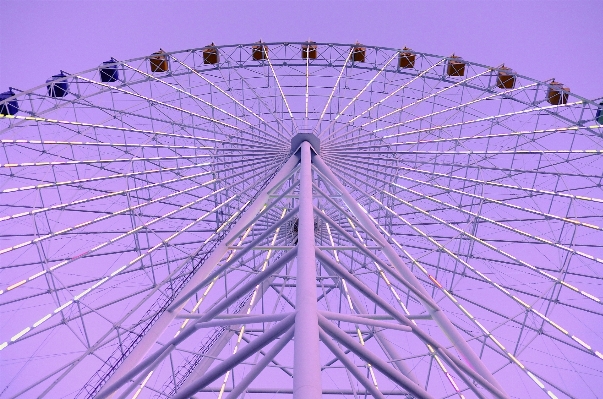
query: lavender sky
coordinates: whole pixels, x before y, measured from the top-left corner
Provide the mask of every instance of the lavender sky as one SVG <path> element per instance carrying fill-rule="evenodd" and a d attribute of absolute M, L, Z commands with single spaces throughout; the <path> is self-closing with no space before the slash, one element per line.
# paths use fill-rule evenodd
<path fill-rule="evenodd" d="M 0 92 L 7 90 L 9 86 L 24 90 L 43 84 L 46 79 L 62 70 L 72 73 L 95 67 L 112 56 L 119 60 L 147 55 L 161 48 L 170 51 L 203 46 L 213 42 L 217 44 L 246 43 L 257 41 L 300 41 L 310 39 L 321 42 L 351 43 L 357 41 L 370 45 L 390 47 L 409 47 L 415 50 L 442 55 L 458 54 L 468 60 L 494 66 L 504 63 L 519 73 L 540 80 L 555 78 L 577 94 L 590 99 L 603 99 L 603 0 L 524 1 L 434 1 L 385 1 L 327 0 L 319 1 L 285 0 L 245 1 L 223 0 L 218 1 L 100 0 L 58 1 L 0 0 Z"/>
<path fill-rule="evenodd" d="M 11 86 L 25 90 L 40 84 L 61 69 L 72 73 L 93 67 L 110 58 L 125 59 L 145 55 L 159 49 L 176 50 L 206 45 L 213 41 L 217 44 L 246 43 L 262 39 L 266 41 L 298 41 L 307 39 L 345 43 L 359 41 L 366 44 L 393 47 L 407 46 L 417 50 L 441 55 L 458 54 L 469 60 L 495 66 L 504 63 L 522 74 L 541 80 L 554 78 L 571 88 L 572 92 L 591 99 L 603 97 L 603 1 L 339 1 L 107 1 L 103 0 L 53 1 L 0 0 L 0 92 Z"/>

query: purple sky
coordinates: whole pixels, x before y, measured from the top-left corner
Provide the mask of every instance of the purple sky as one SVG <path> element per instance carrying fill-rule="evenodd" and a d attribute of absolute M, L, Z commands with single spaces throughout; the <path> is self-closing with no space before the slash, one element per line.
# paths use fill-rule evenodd
<path fill-rule="evenodd" d="M 61 1 L 0 0 L 0 93 L 10 86 L 23 90 L 38 86 L 61 69 L 71 73 L 95 67 L 112 56 L 119 60 L 143 56 L 162 48 L 171 51 L 204 46 L 212 42 L 219 44 L 246 43 L 257 41 L 300 41 L 310 39 L 322 42 L 350 43 L 356 41 L 371 45 L 390 47 L 409 47 L 419 51 L 443 55 L 457 54 L 468 60 L 494 66 L 504 63 L 519 73 L 540 80 L 555 78 L 577 94 L 592 99 L 603 97 L 603 0 L 587 1 L 351 1 L 156 1 L 93 0 Z"/>
<path fill-rule="evenodd" d="M 0 91 L 10 86 L 25 90 L 40 84 L 61 69 L 72 73 L 93 67 L 112 56 L 118 59 L 126 59 L 145 55 L 161 47 L 171 51 L 206 45 L 212 41 L 217 44 L 246 43 L 258 40 L 272 41 L 309 39 L 347 43 L 357 40 L 366 44 L 394 47 L 408 46 L 416 50 L 443 55 L 454 52 L 469 60 L 490 65 L 506 64 L 522 74 L 541 80 L 556 78 L 577 94 L 593 99 L 603 97 L 603 23 L 603 1 L 366 1 L 132 1 L 23 1 L 2 0 L 0 19 Z"/>

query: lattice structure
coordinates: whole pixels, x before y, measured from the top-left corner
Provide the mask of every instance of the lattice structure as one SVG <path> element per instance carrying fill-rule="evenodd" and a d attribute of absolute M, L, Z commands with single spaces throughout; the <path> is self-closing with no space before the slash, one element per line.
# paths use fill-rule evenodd
<path fill-rule="evenodd" d="M 577 96 L 560 82 L 532 80 L 505 66 L 491 67 L 469 62 L 458 56 L 442 57 L 412 50 L 312 42 L 308 43 L 256 43 L 206 47 L 176 52 L 158 51 L 148 56 L 124 61 L 112 59 L 77 75 L 61 71 L 37 89 L 0 93 L 0 376 L 0 397 L 225 398 L 413 397 L 420 398 L 598 398 L 603 374 L 602 304 L 603 175 L 601 105 Z"/>

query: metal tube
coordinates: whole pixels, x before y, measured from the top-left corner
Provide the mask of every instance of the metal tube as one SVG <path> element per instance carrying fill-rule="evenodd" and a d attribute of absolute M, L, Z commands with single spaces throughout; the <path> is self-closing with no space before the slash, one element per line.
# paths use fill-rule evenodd
<path fill-rule="evenodd" d="M 249 388 L 246 392 L 250 394 L 268 394 L 287 395 L 291 395 L 293 392 L 292 388 L 276 387 L 274 388 Z M 323 395 L 342 397 L 342 395 L 347 395 L 352 396 L 355 394 L 360 397 L 364 397 L 364 395 L 370 395 L 370 392 L 365 390 L 337 389 L 324 389 L 322 392 Z M 398 390 L 383 390 L 382 393 L 388 396 L 401 396 L 407 399 L 408 395 L 406 392 Z M 216 393 L 220 391 L 220 387 L 206 387 L 198 392 L 207 392 Z M 228 392 L 232 391 L 232 388 L 227 387 L 224 391 Z"/>
<path fill-rule="evenodd" d="M 487 396 L 485 396 L 485 392 L 481 391 L 467 374 L 462 371 L 458 365 L 448 359 L 447 355 L 441 351 L 438 351 L 439 356 L 443 358 L 449 366 L 459 377 L 471 391 L 473 391 L 476 396 L 480 399 L 487 399 Z"/>
<path fill-rule="evenodd" d="M 250 291 L 267 279 L 274 273 L 283 267 L 297 255 L 298 249 L 294 248 L 283 255 L 272 264 L 267 267 L 263 271 L 248 279 L 247 281 L 234 291 L 229 293 L 229 295 L 206 312 L 195 325 L 199 325 L 203 322 L 211 320 L 216 316 L 225 310 Z"/>
<path fill-rule="evenodd" d="M 194 324 L 176 338 L 171 340 L 160 349 L 155 352 L 142 361 L 134 368 L 126 373 L 119 379 L 114 382 L 110 385 L 106 385 L 95 397 L 95 399 L 104 399 L 109 397 L 116 393 L 122 386 L 130 381 L 139 374 L 147 370 L 155 365 L 158 359 L 164 359 L 175 347 L 179 343 L 196 331 Z"/>
<path fill-rule="evenodd" d="M 180 293 L 179 298 L 174 300 L 174 301 L 167 310 L 171 312 L 181 308 L 187 301 L 206 285 L 234 264 L 243 256 L 258 244 L 292 218 L 295 214 L 297 210 L 293 209 L 288 215 L 271 226 L 261 235 L 250 243 L 240 248 L 232 258 L 221 266 L 213 271 L 212 273 L 196 285 L 185 292 L 184 290 Z"/>
<path fill-rule="evenodd" d="M 371 382 L 364 374 L 362 374 L 356 365 L 347 356 L 329 337 L 324 331 L 323 329 L 319 329 L 319 334 L 320 338 L 323 343 L 340 361 L 350 372 L 365 388 L 374 398 L 385 399 L 385 396 Z"/>
<path fill-rule="evenodd" d="M 265 215 L 273 208 L 275 204 L 279 203 L 283 198 L 287 197 L 290 192 L 297 186 L 297 183 L 294 183 L 280 195 L 275 197 L 274 198 L 269 205 L 260 212 L 244 226 L 238 230 L 238 232 L 231 234 L 231 238 L 227 244 L 231 245 L 235 238 L 241 235 L 258 220 Z M 280 182 L 285 183 L 283 182 L 290 177 L 288 176 Z M 270 193 L 269 195 L 271 198 L 274 194 Z M 294 172 L 295 170 L 298 168 L 294 168 Z"/>
<path fill-rule="evenodd" d="M 420 386 L 419 381 L 413 372 L 411 367 L 409 367 L 399 354 L 394 346 L 386 336 L 384 332 L 373 328 L 373 333 L 378 343 L 393 364 L 407 377 Z M 345 289 L 346 294 L 349 298 L 352 304 L 350 308 L 361 314 L 364 317 L 370 317 L 374 319 L 384 316 L 391 318 L 393 316 L 385 315 L 369 315 L 362 301 L 359 300 L 353 291 Z M 337 203 L 323 192 L 314 184 L 314 189 L 330 202 L 338 209 L 344 214 L 348 213 L 341 209 Z M 331 223 L 327 222 L 327 229 L 331 243 L 334 243 L 329 226 L 331 225 L 335 228 L 340 229 L 345 233 L 344 236 L 349 236 L 336 222 Z M 334 284 L 338 285 L 337 276 L 331 271 L 327 269 L 327 273 L 332 276 Z M 315 207 L 315 211 L 319 216 L 326 215 Z M 337 260 L 339 261 L 338 254 L 334 251 Z M 350 241 L 356 241 L 352 236 Z M 317 248 L 322 249 L 319 245 Z M 380 246 L 375 249 L 380 249 Z M 366 247 L 367 251 L 370 248 Z M 372 372 L 372 368 L 369 370 Z"/>
<path fill-rule="evenodd" d="M 388 338 L 383 331 L 374 330 L 374 334 L 375 338 L 386 354 L 393 365 L 407 377 L 417 384 L 421 385 L 418 379 L 415 375 L 412 368 L 406 362 L 398 352 L 396 348 Z M 362 301 L 359 300 L 356 294 L 350 290 L 349 294 L 355 309 L 366 318 L 370 317 Z M 412 319 L 411 315 L 407 315 L 408 319 Z"/>
<path fill-rule="evenodd" d="M 199 325 L 199 328 L 203 328 L 221 325 L 232 325 L 252 323 L 259 323 L 279 321 L 283 319 L 289 315 L 289 313 L 280 313 L 278 314 L 225 314 L 214 316 L 213 320 L 208 322 L 204 322 Z M 199 319 L 205 316 L 202 314 L 180 314 L 175 318 L 182 319 Z M 222 324 L 209 324 L 211 323 L 224 323 Z"/>
<path fill-rule="evenodd" d="M 365 212 L 320 157 L 316 154 L 313 161 L 318 170 L 327 177 L 334 186 L 342 195 L 344 201 L 349 208 L 356 217 L 365 231 L 369 232 L 379 240 L 383 252 L 388 259 L 406 280 L 413 285 L 426 296 L 430 296 L 416 277 L 397 254 L 393 248 L 389 243 L 381 234 Z M 501 392 L 506 392 L 467 343 L 462 336 L 442 311 L 438 308 L 432 308 L 431 304 L 424 303 L 424 305 L 429 312 L 433 319 L 470 366 L 481 376 Z"/>
<path fill-rule="evenodd" d="M 217 358 L 237 330 L 241 329 L 241 324 L 232 326 L 221 335 L 219 339 L 215 342 L 197 365 L 193 369 L 180 387 L 180 389 L 184 389 L 199 378 L 202 377 Z M 259 286 L 258 295 L 254 298 L 250 297 L 245 305 L 246 308 L 253 307 L 259 303 L 269 286 L 275 280 L 276 276 L 273 274 Z M 227 316 L 237 317 L 234 315 L 223 314 L 213 316 L 215 317 L 211 320 L 222 319 Z M 243 334 L 241 338 L 249 343 Z M 262 328 L 261 333 L 266 332 Z M 275 273 L 280 273 L 278 269 Z M 246 326 L 246 331 L 250 330 Z M 239 312 L 238 317 L 242 316 Z M 282 267 L 286 267 L 285 263 Z"/>
<path fill-rule="evenodd" d="M 468 263 L 434 239 L 412 224 L 374 197 L 371 197 L 371 199 L 426 239 L 445 253 L 473 272 L 481 279 L 494 287 L 520 306 L 524 307 L 526 311 L 531 312 L 571 339 L 573 339 L 571 334 L 557 323 L 546 317 L 513 295 L 503 287 L 495 283 L 471 264 Z M 424 210 L 390 193 L 384 192 L 391 197 L 404 204 L 414 210 L 422 213 L 432 219 L 483 245 L 497 253 L 512 260 L 519 265 L 524 266 L 542 275 L 551 280 L 567 286 L 565 281 L 549 274 L 526 262 L 513 256 L 467 232 Z M 576 292 L 594 301 L 598 301 L 598 299 L 584 291 L 575 289 Z M 501 346 L 498 341 L 494 341 L 504 353 L 508 353 Z M 516 359 L 509 357 L 510 361 L 519 365 Z M 592 353 L 597 352 L 592 348 L 586 348 Z M 381 226 L 380 227 L 386 235 L 391 236 Z M 519 366 L 525 371 L 526 370 L 523 366 Z M 411 256 L 411 261 L 416 262 Z M 478 325 L 479 328 L 483 330 L 482 326 Z"/>
<path fill-rule="evenodd" d="M 321 315 L 318 315 L 320 326 L 323 330 L 358 356 L 381 372 L 391 380 L 405 389 L 414 396 L 423 399 L 432 399 L 433 397 L 421 387 L 395 369 L 385 361 L 354 340 Z"/>
<path fill-rule="evenodd" d="M 329 217 L 315 208 L 317 215 L 336 230 L 369 258 L 380 265 L 383 269 L 387 271 L 402 284 L 411 291 L 422 301 L 424 305 L 426 304 L 435 309 L 438 309 L 438 306 L 429 295 L 420 290 L 415 286 L 404 279 L 403 277 L 396 274 L 396 269 L 393 269 L 355 239 Z M 375 239 L 379 239 L 377 236 Z"/>
<path fill-rule="evenodd" d="M 294 329 L 290 328 L 288 332 L 282 336 L 279 340 L 265 355 L 245 376 L 242 380 L 238 382 L 234 388 L 226 398 L 227 399 L 235 399 L 246 390 L 249 385 L 259 374 L 274 358 L 292 338 L 294 334 Z"/>
<path fill-rule="evenodd" d="M 332 320 L 337 320 L 352 323 L 384 328 L 397 330 L 407 332 L 412 332 L 412 328 L 398 324 L 390 322 L 375 320 L 369 318 L 352 315 L 326 311 L 321 311 L 318 313 L 326 318 Z"/>
<path fill-rule="evenodd" d="M 297 315 L 295 321 L 293 399 L 320 399 L 322 394 L 320 357 L 319 352 L 319 337 L 316 286 L 316 271 L 314 221 L 312 190 L 311 147 L 310 143 L 306 141 L 301 144 L 301 161 L 300 176 L 298 246 L 296 304 Z"/>
<path fill-rule="evenodd" d="M 134 380 L 132 382 L 121 394 L 118 399 L 126 399 L 131 392 L 139 385 L 140 385 L 145 378 L 155 368 L 169 355 L 174 347 L 174 345 L 171 345 L 146 368 L 144 373 L 143 371 L 140 375 Z"/>
<path fill-rule="evenodd" d="M 395 347 L 386 336 L 385 332 L 377 329 L 372 330 L 377 342 L 393 365 L 407 377 L 420 386 L 420 383 L 410 367 L 398 352 Z M 385 315 L 369 315 L 362 301 L 359 300 L 354 292 L 346 289 L 346 292 L 349 297 L 355 311 L 361 314 L 365 318 L 370 317 L 370 318 L 382 320 L 384 316 L 389 319 L 393 316 Z M 341 209 L 331 198 L 325 197 L 342 212 L 347 215 L 346 211 Z M 333 278 L 333 282 L 337 284 L 336 276 L 331 270 L 327 271 Z M 333 242 L 329 227 L 332 223 L 328 223 L 327 226 L 332 243 Z M 316 191 L 321 192 L 319 188 L 314 185 Z M 341 228 L 339 225 L 335 224 L 332 227 Z M 386 283 L 391 288 L 390 284 L 387 280 Z M 353 226 L 354 232 L 358 230 Z M 425 315 L 430 319 L 431 315 Z M 413 317 L 406 315 L 409 319 Z M 336 256 L 337 262 L 340 259 Z M 379 245 L 378 249 L 382 249 Z M 407 284 L 404 280 L 403 284 Z M 323 212 L 318 213 L 323 215 Z M 364 247 L 368 250 L 370 248 Z M 321 247 L 316 247 L 320 249 Z"/>
<path fill-rule="evenodd" d="M 326 267 L 327 267 L 344 279 L 367 297 L 374 303 L 390 314 L 401 323 L 406 325 L 412 328 L 413 332 L 421 341 L 434 347 L 438 351 L 447 355 L 443 359 L 447 362 L 453 363 L 460 369 L 493 394 L 496 398 L 509 399 L 509 397 L 504 391 L 500 390 L 477 372 L 453 355 L 437 341 L 414 324 L 404 315 L 397 310 L 385 300 L 376 294 L 343 267 L 333 260 L 317 249 L 316 252 L 316 258 Z"/>
<path fill-rule="evenodd" d="M 173 320 L 184 304 L 173 312 L 164 312 L 149 330 L 134 349 L 116 370 L 114 374 L 106 381 L 105 386 L 109 386 L 121 378 L 139 363 L 152 347 L 163 332 Z M 293 170 L 297 165 L 299 161 L 297 157 L 293 155 L 289 159 L 266 187 L 249 206 L 235 225 L 231 229 L 232 232 L 237 232 L 241 227 L 246 225 L 262 208 L 269 199 L 269 195 L 272 189 Z M 187 284 L 181 291 L 177 299 L 182 295 L 201 282 L 216 266 L 224 256 L 228 250 L 227 242 L 232 238 L 229 233 L 216 248 Z"/>
<path fill-rule="evenodd" d="M 203 376 L 175 394 L 171 399 L 185 399 L 190 397 L 200 390 L 208 385 L 216 379 L 242 362 L 285 332 L 289 329 L 294 322 L 295 315 L 291 315 L 275 325 L 269 330 L 233 355 L 203 375 Z"/>

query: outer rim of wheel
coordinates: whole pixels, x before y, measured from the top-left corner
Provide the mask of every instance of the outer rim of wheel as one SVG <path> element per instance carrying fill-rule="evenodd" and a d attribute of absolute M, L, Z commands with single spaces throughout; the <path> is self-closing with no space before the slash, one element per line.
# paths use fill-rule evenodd
<path fill-rule="evenodd" d="M 282 45 L 286 46 L 293 45 L 302 45 L 310 43 L 320 46 L 333 46 L 352 47 L 358 44 L 356 43 L 313 42 L 293 42 L 261 42 L 264 45 L 270 46 L 277 45 Z M 0 102 L 2 104 L 11 100 L 19 99 L 20 97 L 46 87 L 46 83 L 18 93 Z M 210 47 L 219 49 L 224 48 L 236 48 L 249 47 L 257 44 L 260 42 L 251 42 L 252 43 L 217 45 L 213 45 Z M 100 66 L 73 73 L 69 73 L 58 81 L 67 80 L 75 76 L 91 72 L 96 70 L 100 72 L 101 66 Z M 199 52 L 209 46 L 165 52 L 167 56 L 189 52 Z M 148 59 L 152 56 L 148 55 L 122 60 L 118 60 L 113 64 L 106 64 L 107 66 L 118 65 L 125 62 L 130 62 Z M 401 52 L 405 50 L 398 48 L 385 47 L 361 44 L 364 47 L 377 50 L 383 50 L 395 52 Z M 545 81 L 538 80 L 528 76 L 520 74 L 515 71 L 514 75 L 521 78 L 537 83 L 548 86 L 548 81 L 552 81 L 553 79 Z M 570 95 L 583 102 L 598 107 L 599 105 L 594 101 L 581 96 L 571 91 Z M 467 64 L 483 68 L 496 70 L 501 67 L 495 67 L 467 60 L 463 58 L 463 61 Z M 413 49 L 412 52 L 418 55 L 442 58 L 449 58 L 449 56 L 443 56 L 435 54 L 417 51 Z"/>
<path fill-rule="evenodd" d="M 46 84 L 43 84 L 33 89 L 19 93 L 5 100 L 7 102 L 19 98 L 42 88 L 45 88 Z M 274 42 L 272 43 L 261 43 L 268 46 L 289 45 L 300 45 L 307 44 L 307 42 Z M 251 46 L 257 43 L 252 43 L 248 44 L 242 44 L 218 46 L 212 46 L 219 49 L 222 48 L 241 48 L 245 46 Z M 578 99 L 583 103 L 591 105 L 595 108 L 600 106 L 593 101 L 587 100 L 572 93 L 570 95 Z M 202 47 L 194 49 L 169 52 L 165 55 L 178 54 L 188 52 L 201 51 L 206 47 Z M 491 70 L 497 70 L 497 68 L 483 65 L 464 60 L 467 64 Z M 402 50 L 389 48 L 361 45 L 365 47 L 373 49 L 399 52 Z M 118 65 L 122 62 L 129 62 L 149 59 L 150 55 L 131 59 L 127 61 L 118 61 L 113 65 Z M 515 75 L 529 81 L 547 86 L 548 83 L 529 78 L 519 74 Z M 318 46 L 325 45 L 347 47 L 345 46 L 353 47 L 355 44 L 338 44 L 316 43 Z M 435 55 L 413 51 L 418 55 L 447 59 L 449 57 L 442 57 Z M 80 73 L 81 74 L 98 71 L 100 67 L 89 69 Z M 79 74 L 71 74 L 62 79 L 67 80 Z M 50 111 L 61 108 L 59 106 L 52 109 L 47 109 L 44 111 Z M 207 69 L 214 69 L 214 66 L 208 66 Z M 64 103 L 67 105 L 72 102 L 68 100 Z M 551 112 L 552 116 L 556 116 L 556 112 Z"/>

